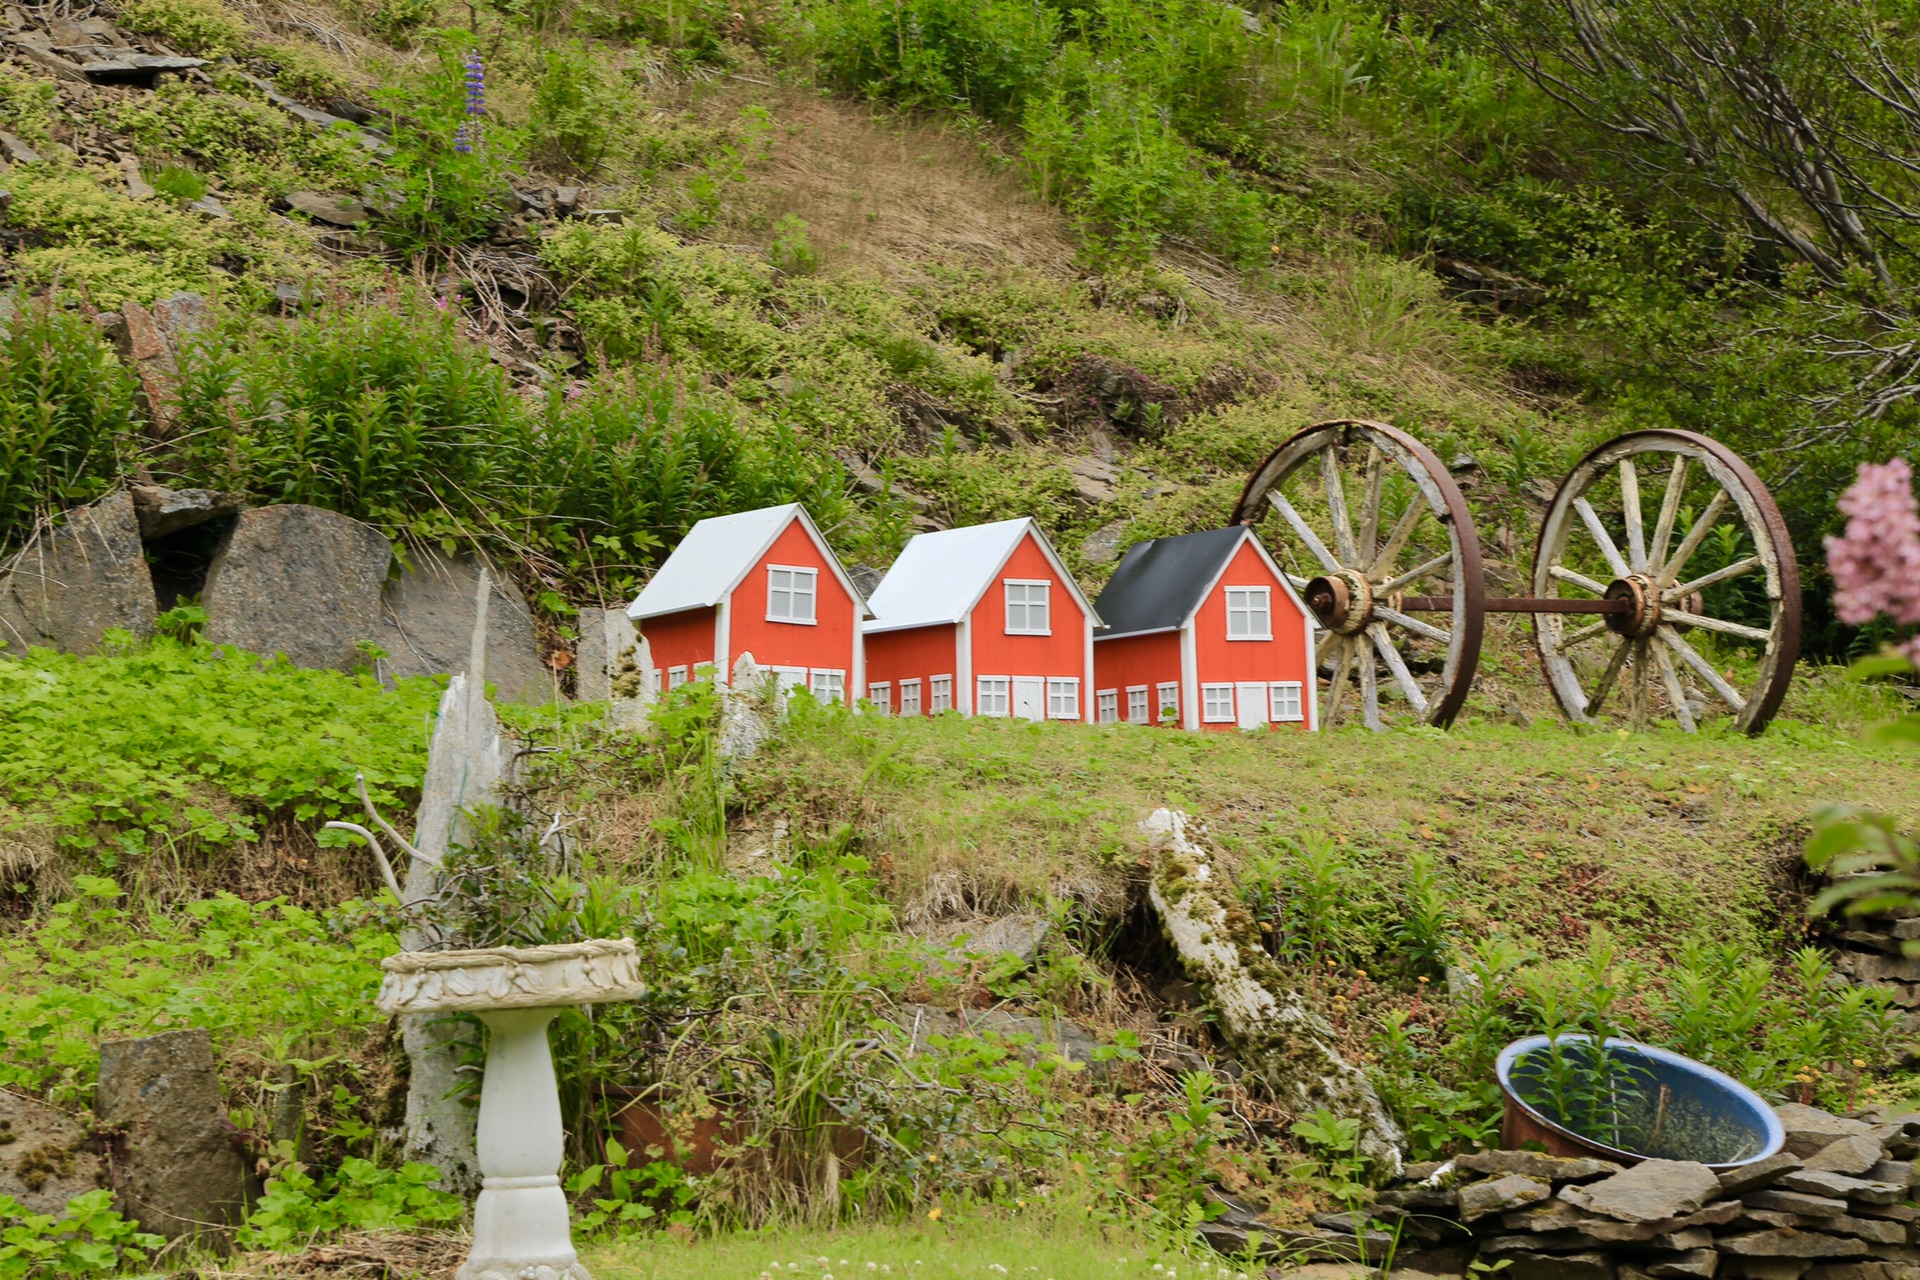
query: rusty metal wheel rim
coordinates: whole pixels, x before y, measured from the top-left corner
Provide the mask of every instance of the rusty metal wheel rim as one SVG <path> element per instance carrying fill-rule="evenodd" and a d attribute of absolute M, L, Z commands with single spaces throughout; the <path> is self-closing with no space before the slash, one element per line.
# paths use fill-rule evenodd
<path fill-rule="evenodd" d="M 1364 595 L 1367 620 L 1350 636 L 1322 627 L 1314 657 L 1316 679 L 1328 680 L 1321 721 L 1327 728 L 1338 724 L 1349 678 L 1358 679 L 1360 716 L 1368 728 L 1382 728 L 1379 706 L 1383 681 L 1421 722 L 1443 728 L 1457 717 L 1473 682 L 1484 631 L 1485 584 L 1477 533 L 1462 493 L 1438 458 L 1411 436 L 1387 424 L 1342 418 L 1310 426 L 1277 447 L 1251 476 L 1232 517 L 1235 523 L 1254 524 L 1271 508 L 1291 535 L 1287 542 L 1307 554 L 1277 558 L 1310 565 L 1310 574 L 1287 573 L 1297 591 L 1319 578 L 1333 580 L 1356 574 L 1365 579 L 1368 590 L 1328 592 L 1344 606 Z M 1419 581 L 1436 577 L 1443 568 L 1451 593 L 1451 628 L 1442 630 L 1392 607 L 1394 598 Z M 1283 492 L 1288 481 L 1313 464 L 1320 468 L 1321 496 L 1328 508 L 1321 535 Z M 1428 688 L 1414 674 L 1401 649 L 1416 640 L 1445 649 L 1438 677 Z M 1390 466 L 1410 478 L 1415 492 L 1388 529 L 1383 521 L 1382 496 Z M 1346 501 L 1341 454 L 1350 448 L 1363 451 L 1362 494 L 1357 527 Z M 1398 560 L 1423 527 L 1444 533 L 1447 551 L 1407 570 Z M 1331 679 L 1317 675 L 1324 661 L 1332 661 Z"/>
<path fill-rule="evenodd" d="M 1800 589 L 1797 563 L 1784 521 L 1766 487 L 1735 453 L 1707 437 L 1675 429 L 1628 432 L 1595 448 L 1570 471 L 1547 510 L 1536 549 L 1532 587 L 1536 597 L 1558 597 L 1565 588 L 1585 595 L 1627 595 L 1622 584 L 1659 591 L 1649 616 L 1624 633 L 1613 619 L 1590 622 L 1555 614 L 1534 615 L 1535 647 L 1562 713 L 1575 723 L 1592 724 L 1622 681 L 1629 717 L 1638 728 L 1654 718 L 1654 695 L 1665 699 L 1665 715 L 1692 733 L 1700 718 L 1688 696 L 1690 676 L 1706 686 L 1700 707 L 1725 704 L 1739 730 L 1757 735 L 1775 715 L 1790 683 L 1800 639 Z M 1756 572 L 1764 577 L 1769 626 L 1757 628 L 1688 609 L 1704 609 L 1704 591 Z M 1714 632 L 1763 646 L 1750 691 L 1743 695 L 1686 637 L 1695 629 Z M 1734 516 L 1753 547 L 1752 555 L 1688 581 L 1683 574 L 1710 533 L 1723 524 L 1722 513 Z M 1650 531 L 1637 458 L 1655 455 L 1669 459 L 1658 514 Z M 1619 479 L 1624 550 L 1588 496 L 1609 474 Z M 1612 570 L 1613 581 L 1604 584 L 1567 564 L 1569 547 L 1584 529 L 1586 543 Z M 1597 677 L 1584 684 L 1574 650 L 1606 632 L 1614 649 Z M 1676 525 L 1690 484 L 1707 502 L 1684 533 Z"/>

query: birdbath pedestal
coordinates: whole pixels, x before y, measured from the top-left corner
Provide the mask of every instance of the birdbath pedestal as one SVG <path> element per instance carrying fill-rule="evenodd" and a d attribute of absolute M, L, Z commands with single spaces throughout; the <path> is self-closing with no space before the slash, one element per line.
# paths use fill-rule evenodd
<path fill-rule="evenodd" d="M 643 993 L 633 941 L 622 939 L 536 947 L 399 953 L 382 962 L 386 974 L 376 1004 L 384 1015 L 472 1012 L 491 1030 L 478 1120 L 477 1149 L 483 1181 L 475 1209 L 473 1246 L 456 1280 L 590 1280 L 571 1243 L 568 1204 L 558 1176 L 564 1153 L 559 1095 L 545 1029 L 561 1007 L 635 998 Z"/>

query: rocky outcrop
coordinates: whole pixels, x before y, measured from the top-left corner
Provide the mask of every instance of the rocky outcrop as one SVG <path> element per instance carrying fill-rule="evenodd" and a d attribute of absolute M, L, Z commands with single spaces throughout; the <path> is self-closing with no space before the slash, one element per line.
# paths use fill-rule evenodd
<path fill-rule="evenodd" d="M 1259 943 L 1251 922 L 1213 866 L 1207 850 L 1189 837 L 1186 814 L 1159 808 L 1141 824 L 1155 853 L 1149 897 L 1185 970 L 1217 1014 L 1219 1028 L 1247 1071 L 1262 1078 L 1284 1105 L 1301 1112 L 1323 1109 L 1360 1123 L 1358 1154 L 1383 1176 L 1400 1172 L 1402 1135 L 1363 1073 L 1339 1054 L 1333 1028 L 1303 1000 Z"/>
<path fill-rule="evenodd" d="M 492 583 L 486 644 L 486 676 L 503 702 L 542 703 L 553 701 L 555 680 L 541 660 L 533 616 L 525 600 L 511 580 L 473 553 L 448 556 L 432 546 L 412 550 L 411 561 L 398 577 L 386 584 L 381 597 L 378 643 L 387 653 L 382 672 L 396 676 L 449 674 L 463 669 L 469 653 L 476 587 L 483 567 Z"/>
<path fill-rule="evenodd" d="M 613 701 L 616 682 L 632 683 L 626 677 L 639 670 L 638 656 L 642 642 L 637 630 L 623 608 L 582 608 L 579 614 L 579 638 L 575 663 L 575 696 L 582 701 Z M 622 690 L 628 696 L 632 696 L 632 690 Z"/>
<path fill-rule="evenodd" d="M 124 490 L 67 513 L 58 529 L 38 534 L 0 568 L 0 655 L 20 656 L 32 645 L 84 654 L 97 652 L 107 631 L 118 629 L 142 636 L 152 633 L 157 612 L 155 591 L 142 546 L 133 500 Z"/>
<path fill-rule="evenodd" d="M 220 1092 L 210 1038 L 205 1028 L 194 1028 L 102 1044 L 95 1113 L 101 1126 L 116 1131 L 112 1181 L 120 1211 L 166 1238 L 218 1235 L 239 1220 L 247 1195 L 247 1173 L 238 1133 L 227 1118 Z"/>
<path fill-rule="evenodd" d="M 377 640 L 382 628 L 381 601 L 391 555 L 387 539 L 375 529 L 343 515 L 312 506 L 291 504 L 258 508 L 241 513 L 216 550 L 203 595 L 207 641 L 267 655 L 284 654 L 295 666 L 344 670 L 371 664 L 359 646 Z"/>
<path fill-rule="evenodd" d="M 104 1185 L 104 1168 L 86 1127 L 57 1109 L 10 1092 L 0 1091 L 0 1197 L 11 1197 L 31 1212 L 60 1216 L 71 1198 Z"/>

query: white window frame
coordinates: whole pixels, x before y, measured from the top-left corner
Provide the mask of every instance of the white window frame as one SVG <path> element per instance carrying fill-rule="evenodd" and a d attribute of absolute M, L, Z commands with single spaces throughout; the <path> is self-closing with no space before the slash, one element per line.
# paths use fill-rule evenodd
<path fill-rule="evenodd" d="M 976 678 L 975 713 L 980 716 L 1009 717 L 1012 713 L 1012 695 L 1011 676 L 982 675 Z"/>
<path fill-rule="evenodd" d="M 667 667 L 667 683 L 666 688 L 670 691 L 690 682 L 689 677 L 689 668 L 684 665 Z"/>
<path fill-rule="evenodd" d="M 767 610 L 766 621 L 795 625 L 817 625 L 818 585 L 818 570 L 812 567 L 768 564 Z M 786 595 L 788 603 L 788 611 L 784 613 L 777 612 L 775 605 L 776 593 Z M 804 596 L 806 604 L 805 616 L 801 616 L 796 609 L 797 603 Z M 789 575 L 785 586 L 778 585 L 778 575 Z M 805 583 L 804 592 L 799 588 L 803 578 Z"/>
<path fill-rule="evenodd" d="M 868 685 L 868 700 L 881 715 L 892 715 L 892 689 L 891 682 L 875 682 Z"/>
<path fill-rule="evenodd" d="M 953 678 L 950 673 L 929 677 L 929 714 L 953 710 Z"/>
<path fill-rule="evenodd" d="M 919 678 L 899 680 L 899 711 L 902 716 L 917 716 L 922 714 L 921 697 L 922 683 Z"/>
<path fill-rule="evenodd" d="M 1097 722 L 1101 724 L 1115 724 L 1119 722 L 1118 689 L 1105 689 L 1096 691 L 1097 713 Z"/>
<path fill-rule="evenodd" d="M 1234 687 L 1231 682 L 1202 684 L 1201 688 L 1202 714 L 1203 724 L 1237 724 L 1234 703 Z M 1225 698 L 1224 711 L 1219 710 L 1219 699 Z"/>
<path fill-rule="evenodd" d="M 1271 682 L 1269 690 L 1270 720 L 1277 723 L 1299 723 L 1305 720 L 1305 703 L 1303 682 L 1295 681 Z"/>
<path fill-rule="evenodd" d="M 1045 680 L 1047 720 L 1080 720 L 1080 678 L 1049 677 Z"/>
<path fill-rule="evenodd" d="M 826 669 L 810 668 L 808 688 L 816 700 L 827 703 L 843 703 L 845 699 L 847 672 L 843 669 Z"/>
<path fill-rule="evenodd" d="M 1180 686 L 1178 682 L 1161 682 L 1156 685 L 1155 722 L 1163 724 L 1167 722 L 1166 713 L 1170 710 L 1174 713 L 1172 718 L 1174 723 L 1179 723 L 1180 713 Z"/>
<path fill-rule="evenodd" d="M 1149 689 L 1147 685 L 1127 686 L 1127 712 L 1126 719 L 1128 723 L 1142 725 L 1151 723 Z"/>
<path fill-rule="evenodd" d="M 1050 636 L 1051 598 L 1051 582 L 1047 580 L 1005 579 L 1003 585 L 1005 608 L 1005 634 Z M 1041 612 L 1040 626 L 1031 625 L 1036 604 Z M 1016 604 L 1020 611 L 1021 625 L 1015 626 Z M 1039 588 L 1040 598 L 1037 602 L 1032 598 L 1033 588 Z M 1016 603 L 1016 588 L 1020 597 Z"/>
<path fill-rule="evenodd" d="M 1228 586 L 1223 588 L 1226 608 L 1228 641 L 1272 641 L 1271 588 L 1263 586 Z M 1237 620 L 1241 621 L 1246 630 L 1236 635 L 1234 628 Z M 1257 631 L 1253 628 L 1256 621 L 1261 625 Z"/>

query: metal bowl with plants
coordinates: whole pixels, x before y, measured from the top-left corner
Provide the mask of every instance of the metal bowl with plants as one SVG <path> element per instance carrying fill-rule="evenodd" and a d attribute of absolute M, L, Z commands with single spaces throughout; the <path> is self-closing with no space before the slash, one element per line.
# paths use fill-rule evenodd
<path fill-rule="evenodd" d="M 1510 1044 L 1499 1056 L 1495 1071 L 1505 1099 L 1501 1146 L 1511 1148 L 1536 1143 L 1554 1155 L 1598 1157 L 1629 1165 L 1648 1159 L 1691 1160 L 1721 1171 L 1768 1158 L 1784 1146 L 1784 1131 L 1772 1108 L 1756 1093 L 1728 1075 L 1677 1053 L 1627 1040 L 1566 1033 L 1528 1037 Z"/>

